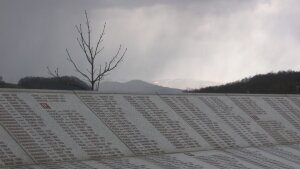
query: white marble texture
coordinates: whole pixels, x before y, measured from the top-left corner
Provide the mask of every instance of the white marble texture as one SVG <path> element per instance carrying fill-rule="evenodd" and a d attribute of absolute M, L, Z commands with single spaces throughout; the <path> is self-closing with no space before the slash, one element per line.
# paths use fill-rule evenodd
<path fill-rule="evenodd" d="M 85 169 L 114 169 L 118 168 L 159 169 L 167 168 L 190 169 L 207 168 L 211 169 L 220 168 L 281 168 L 296 169 L 300 167 L 300 95 L 278 95 L 212 94 L 180 94 L 176 95 L 156 94 L 104 94 L 89 92 L 56 91 L 36 90 L 8 90 L 0 89 L 0 168 L 23 169 L 52 169 L 56 168 Z"/>

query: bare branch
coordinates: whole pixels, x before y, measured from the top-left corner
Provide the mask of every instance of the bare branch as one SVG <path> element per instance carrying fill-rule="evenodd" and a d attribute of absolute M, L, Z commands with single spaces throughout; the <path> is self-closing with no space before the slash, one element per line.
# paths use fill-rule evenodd
<path fill-rule="evenodd" d="M 83 44 L 81 40 L 81 43 L 78 37 L 77 39 L 78 43 L 81 48 L 83 51 L 88 62 L 91 64 L 92 62 L 87 52 L 86 47 L 84 43 Z"/>
<path fill-rule="evenodd" d="M 100 82 L 104 77 L 104 75 L 100 77 L 96 82 L 97 82 L 96 88 L 97 92 L 98 90 L 99 92 Z M 99 75 L 101 72 L 101 66 L 100 64 Z"/>
<path fill-rule="evenodd" d="M 95 54 L 94 52 L 94 57 L 103 50 L 104 47 L 101 47 L 103 48 L 98 51 L 99 44 L 103 41 L 103 37 L 105 33 L 106 25 L 106 21 L 103 27 L 102 31 L 99 37 L 98 41 L 96 45 Z"/>
<path fill-rule="evenodd" d="M 53 73 L 47 65 L 48 74 L 52 76 L 53 77 L 60 77 L 58 68 L 57 67 Z"/>
<path fill-rule="evenodd" d="M 68 61 L 70 61 L 73 65 L 76 71 L 79 73 L 87 79 L 88 79 L 89 82 L 92 82 L 92 80 L 84 73 L 78 68 L 76 64 L 73 60 L 70 54 L 69 53 L 68 49 L 66 49 L 66 50 L 68 57 Z"/>
<path fill-rule="evenodd" d="M 75 26 L 79 35 L 80 35 L 80 39 L 81 39 L 83 45 L 84 45 L 89 49 L 90 48 L 90 44 L 87 43 L 85 37 L 84 39 L 84 35 L 82 31 L 82 27 L 80 23 L 78 28 L 77 24 L 76 26 Z"/>
<path fill-rule="evenodd" d="M 92 57 L 93 56 L 89 55 L 87 49 L 88 51 L 90 47 L 89 43 L 88 45 L 84 37 L 84 33 L 83 35 L 81 24 L 80 23 L 79 28 L 77 25 L 75 26 L 80 37 L 80 41 L 78 37 L 77 40 L 79 44 L 79 45 L 82 49 L 84 52 L 86 58 L 91 65 L 92 63 Z"/>
<path fill-rule="evenodd" d="M 125 55 L 127 51 L 127 47 L 124 51 L 121 56 L 117 61 L 116 59 L 118 58 L 120 51 L 122 47 L 121 45 L 120 45 L 118 50 L 116 54 L 109 62 L 108 64 L 106 61 L 105 66 L 103 71 L 101 71 L 101 68 L 98 74 L 95 79 L 97 81 L 102 79 L 106 74 L 114 69 L 118 66 L 118 64 L 122 62 Z"/>
<path fill-rule="evenodd" d="M 108 66 L 110 69 L 111 70 L 118 66 L 118 65 L 122 60 L 123 62 L 123 59 L 127 51 L 127 48 L 126 48 L 121 56 L 117 61 L 118 62 L 114 63 L 117 58 L 122 47 L 121 44 L 120 46 L 117 53 L 112 59 L 109 63 L 109 66 Z"/>
<path fill-rule="evenodd" d="M 91 43 L 90 42 L 91 38 L 90 37 L 91 31 L 88 17 L 87 12 L 85 9 L 86 24 L 88 31 L 88 45 L 89 47 Z"/>
<path fill-rule="evenodd" d="M 95 53 L 95 57 L 96 56 L 101 52 L 103 52 L 101 51 L 105 48 L 103 46 L 100 50 Z"/>
<path fill-rule="evenodd" d="M 91 47 L 91 34 L 90 23 L 88 17 L 87 12 L 85 9 L 86 24 L 88 33 L 88 37 L 86 38 L 88 38 L 88 42 L 87 46 L 89 51 L 91 60 L 92 60 L 96 57 L 94 56 L 93 55 L 93 47 Z"/>

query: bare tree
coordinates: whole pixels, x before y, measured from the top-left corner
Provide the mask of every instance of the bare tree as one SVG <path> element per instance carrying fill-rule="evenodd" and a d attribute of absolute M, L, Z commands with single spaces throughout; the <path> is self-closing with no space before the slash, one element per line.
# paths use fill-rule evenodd
<path fill-rule="evenodd" d="M 127 50 L 127 47 L 122 52 L 122 45 L 119 46 L 115 54 L 110 60 L 96 66 L 96 59 L 100 55 L 104 48 L 101 44 L 102 44 L 104 35 L 105 35 L 106 23 L 105 23 L 101 32 L 95 44 L 92 44 L 91 33 L 92 31 L 90 27 L 90 23 L 87 12 L 85 10 L 85 14 L 86 22 L 85 24 L 87 31 L 85 34 L 81 24 L 75 26 L 78 33 L 77 41 L 80 47 L 83 52 L 83 56 L 88 61 L 89 66 L 84 72 L 74 60 L 68 49 L 66 49 L 67 57 L 68 61 L 72 64 L 75 69 L 83 78 L 87 80 L 91 87 L 91 90 L 98 90 L 100 81 L 102 80 L 104 76 L 108 75 L 108 73 L 116 68 L 123 60 Z M 56 69 L 54 73 L 47 67 L 48 71 L 51 76 L 59 77 L 58 69 Z"/>

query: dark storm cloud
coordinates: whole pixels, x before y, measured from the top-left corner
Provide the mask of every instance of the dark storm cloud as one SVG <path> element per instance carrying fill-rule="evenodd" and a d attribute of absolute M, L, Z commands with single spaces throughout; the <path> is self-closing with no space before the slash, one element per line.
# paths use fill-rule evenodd
<path fill-rule="evenodd" d="M 105 46 L 104 56 L 112 56 L 120 43 L 129 48 L 124 63 L 108 78 L 116 80 L 140 79 L 149 80 L 163 78 L 180 78 L 184 77 L 216 81 L 229 81 L 258 73 L 284 69 L 296 69 L 300 68 L 296 63 L 300 61 L 295 53 L 299 53 L 299 13 L 297 7 L 300 3 L 295 0 L 282 1 L 278 0 L 231 0 L 227 1 L 217 0 L 167 0 L 163 1 L 157 0 L 62 0 L 1 0 L 0 5 L 0 75 L 4 76 L 4 80 L 15 81 L 22 77 L 30 75 L 47 75 L 46 67 L 59 67 L 64 74 L 74 74 L 73 69 L 66 59 L 65 48 L 69 48 L 71 52 L 83 68 L 87 64 L 80 56 L 80 51 L 76 43 L 74 25 L 84 22 L 83 10 L 87 9 L 95 33 L 102 28 L 104 21 L 108 22 L 104 46 Z"/>

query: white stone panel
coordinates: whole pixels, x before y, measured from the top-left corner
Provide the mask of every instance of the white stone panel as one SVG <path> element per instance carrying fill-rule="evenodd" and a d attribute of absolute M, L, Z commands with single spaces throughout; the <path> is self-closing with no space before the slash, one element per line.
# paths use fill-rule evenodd
<path fill-rule="evenodd" d="M 229 96 L 236 105 L 235 107 L 245 113 L 250 117 L 251 117 L 253 122 L 255 122 L 262 128 L 275 140 L 276 140 L 276 144 L 296 143 L 300 141 L 300 123 L 294 120 L 297 120 L 294 111 L 297 111 L 288 99 L 284 97 L 275 96 L 275 95 L 270 96 L 256 95 L 251 96 L 243 95 L 241 96 L 236 95 L 232 96 Z"/>
<path fill-rule="evenodd" d="M 14 140 L 12 137 L 10 137 L 8 133 L 2 127 L 0 122 L 0 168 L 6 166 L 12 166 L 21 165 L 32 164 L 33 162 L 30 158 Z M 3 114 L 1 108 L 0 109 L 0 118 L 4 120 L 5 120 L 5 114 Z"/>
<path fill-rule="evenodd" d="M 187 151 L 205 149 L 209 146 L 199 134 L 198 134 L 181 118 L 167 105 L 156 95 L 136 95 L 114 94 L 87 94 L 79 93 L 78 95 L 81 99 L 118 137 L 136 154 L 148 154 L 170 152 Z"/>
<path fill-rule="evenodd" d="M 9 121 L 5 121 L 1 118 L 1 123 L 31 157 L 36 163 L 44 163 L 64 161 L 88 159 L 116 156 L 132 155 L 130 151 L 87 107 L 72 93 L 51 93 L 33 92 L 29 93 L 25 92 L 0 92 L 1 104 L 4 105 L 5 111 L 9 113 L 9 118 L 16 120 L 17 128 L 10 125 Z"/>

